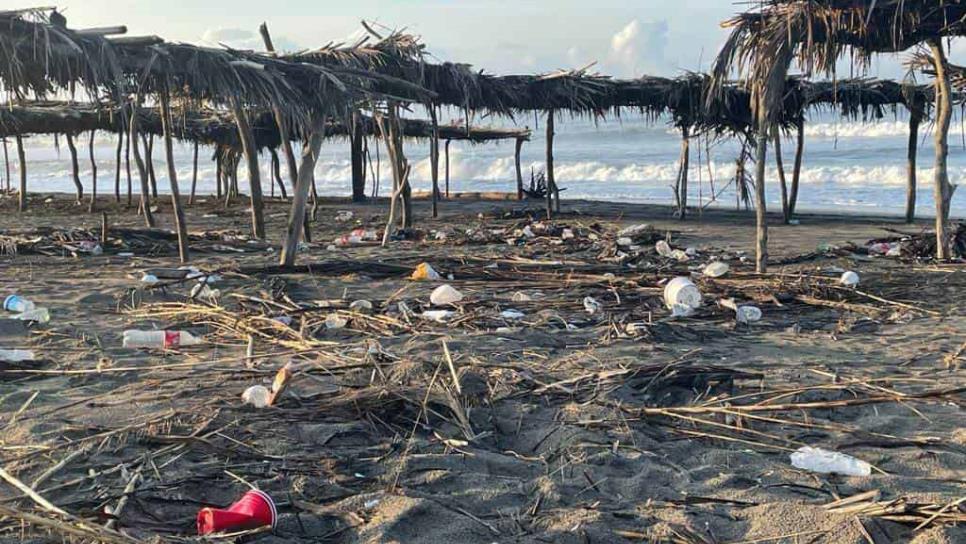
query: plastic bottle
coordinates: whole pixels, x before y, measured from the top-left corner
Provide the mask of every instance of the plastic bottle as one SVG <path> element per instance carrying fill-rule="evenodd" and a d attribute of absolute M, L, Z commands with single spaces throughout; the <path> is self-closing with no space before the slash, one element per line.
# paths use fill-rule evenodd
<path fill-rule="evenodd" d="M 664 295 L 665 303 L 669 309 L 674 309 L 675 305 L 687 306 L 693 309 L 701 308 L 702 302 L 702 295 L 695 284 L 691 281 L 689 277 L 677 277 L 672 280 L 665 286 Z"/>
<path fill-rule="evenodd" d="M 13 363 L 32 361 L 36 359 L 33 351 L 23 350 L 14 350 L 0 349 L 0 361 L 4 362 Z"/>
<path fill-rule="evenodd" d="M 463 298 L 463 294 L 448 284 L 437 287 L 431 294 L 430 301 L 434 306 L 440 306 L 453 304 L 462 300 Z"/>
<path fill-rule="evenodd" d="M 50 317 L 48 309 L 43 307 L 39 307 L 26 311 L 25 311 L 12 317 L 12 319 L 43 323 L 47 323 L 50 321 Z"/>
<path fill-rule="evenodd" d="M 7 311 L 20 313 L 32 310 L 35 308 L 35 304 L 31 301 L 17 295 L 10 295 L 4 300 L 3 309 Z"/>
<path fill-rule="evenodd" d="M 715 261 L 710 263 L 704 268 L 702 273 L 706 276 L 714 278 L 722 277 L 728 273 L 730 269 L 729 265 L 721 261 Z"/>
<path fill-rule="evenodd" d="M 869 476 L 871 472 L 871 465 L 866 462 L 845 454 L 807 446 L 803 446 L 790 455 L 792 465 L 797 468 L 819 473 L 829 474 L 834 473 L 849 476 Z"/>
<path fill-rule="evenodd" d="M 155 331 L 127 330 L 123 332 L 123 347 L 128 348 L 166 348 L 197 345 L 203 342 L 198 338 L 186 331 Z"/>

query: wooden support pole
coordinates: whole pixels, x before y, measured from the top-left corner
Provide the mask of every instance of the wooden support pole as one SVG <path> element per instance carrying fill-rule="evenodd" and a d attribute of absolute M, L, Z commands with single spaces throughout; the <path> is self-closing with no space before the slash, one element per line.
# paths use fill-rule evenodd
<path fill-rule="evenodd" d="M 514 157 L 517 191 L 517 200 L 523 200 L 524 194 L 524 190 L 521 163 L 521 153 L 524 141 L 522 138 L 517 138 L 515 142 L 515 152 Z"/>
<path fill-rule="evenodd" d="M 765 172 L 767 156 L 767 143 L 769 128 L 768 123 L 762 120 L 759 124 L 759 130 L 757 135 L 755 192 L 756 198 L 756 269 L 759 274 L 767 272 L 768 250 L 767 246 L 768 240 L 768 230 L 766 210 Z"/>
<path fill-rule="evenodd" d="M 430 104 L 429 109 L 432 126 L 432 133 L 430 141 L 430 159 L 431 177 L 432 185 L 431 189 L 432 193 L 432 214 L 433 218 L 438 218 L 438 202 L 440 193 L 439 184 L 439 130 L 436 109 L 436 105 Z"/>
<path fill-rule="evenodd" d="M 252 218 L 252 231 L 255 238 L 263 241 L 266 236 L 264 217 L 264 208 L 257 148 L 255 144 L 254 136 L 247 113 L 237 100 L 232 99 L 232 108 L 242 144 L 243 152 L 247 161 L 250 189 L 250 199 Z"/>
<path fill-rule="evenodd" d="M 919 127 L 922 117 L 922 109 L 915 108 L 910 108 L 909 129 L 907 159 L 907 188 L 906 211 L 905 215 L 907 223 L 913 223 L 915 219 L 916 204 L 917 196 L 917 158 Z"/>
<path fill-rule="evenodd" d="M 91 164 L 92 174 L 92 188 L 88 212 L 93 213 L 96 207 L 97 189 L 97 167 L 95 157 L 94 149 L 95 131 L 91 131 L 89 142 L 89 156 Z"/>
<path fill-rule="evenodd" d="M 286 188 L 281 176 L 280 159 L 276 150 L 274 149 L 270 149 L 271 161 L 271 171 L 274 182 L 278 185 L 282 199 L 287 200 L 288 198 Z M 274 184 L 272 184 L 272 195 L 274 198 Z"/>
<path fill-rule="evenodd" d="M 783 161 L 781 143 L 781 135 L 776 131 L 773 139 L 777 172 L 779 177 L 782 204 L 783 220 L 784 224 L 789 224 L 791 217 L 790 213 L 788 189 Z"/>
<path fill-rule="evenodd" d="M 118 136 L 115 156 L 115 179 L 114 188 L 115 202 L 120 204 L 121 198 L 121 181 L 122 159 L 124 135 L 125 131 L 123 129 L 118 132 Z"/>
<path fill-rule="evenodd" d="M 155 223 L 151 209 L 151 201 L 149 181 L 147 169 L 140 152 L 140 142 L 138 133 L 139 121 L 136 106 L 131 113 L 129 122 L 130 126 L 129 130 L 128 141 L 132 146 L 133 154 L 138 172 L 139 176 L 141 189 L 140 206 L 148 228 L 153 228 Z M 136 104 L 140 103 L 139 99 Z"/>
<path fill-rule="evenodd" d="M 20 185 L 18 197 L 18 210 L 23 213 L 27 207 L 26 193 L 27 189 L 27 183 L 26 160 L 22 136 L 18 133 L 15 138 L 16 140 L 19 163 L 20 179 Z"/>
<path fill-rule="evenodd" d="M 68 133 L 66 136 L 66 140 L 71 158 L 72 180 L 75 186 L 76 196 L 76 203 L 81 204 L 83 197 L 83 187 L 79 177 L 79 166 L 76 147 L 72 135 Z"/>
<path fill-rule="evenodd" d="M 195 199 L 198 176 L 198 166 L 199 144 L 196 140 L 193 147 L 193 162 L 192 181 L 190 194 L 188 203 L 189 205 L 193 204 Z"/>
<path fill-rule="evenodd" d="M 554 174 L 553 157 L 554 123 L 554 110 L 550 109 L 547 113 L 546 132 L 546 179 L 547 219 L 553 219 L 553 198 L 555 186 Z"/>
<path fill-rule="evenodd" d="M 364 137 L 364 131 L 361 125 L 361 117 L 358 111 L 352 112 L 352 124 L 350 132 L 350 144 L 352 187 L 352 198 L 353 202 L 363 202 L 367 199 L 365 190 L 366 182 L 364 155 L 363 151 Z"/>
<path fill-rule="evenodd" d="M 151 188 L 151 193 L 153 198 L 157 199 L 158 195 L 156 173 L 153 160 L 154 138 L 154 134 L 152 133 L 144 136 L 145 140 L 145 158 L 149 180 Z"/>
<path fill-rule="evenodd" d="M 274 107 L 273 112 L 279 132 L 281 144 L 286 161 L 291 185 L 294 191 L 297 183 L 298 175 L 298 167 L 294 152 L 291 144 L 289 126 L 280 108 Z M 270 53 L 275 53 L 275 47 L 270 34 L 267 24 L 263 22 L 259 27 L 259 31 L 267 51 Z"/>
<path fill-rule="evenodd" d="M 935 112 L 935 158 L 934 181 L 934 198 L 936 202 L 936 218 L 937 260 L 945 260 L 951 257 L 947 227 L 951 200 L 954 188 L 948 181 L 947 161 L 948 157 L 948 135 L 952 114 L 951 88 L 946 58 L 941 41 L 937 39 L 927 41 L 932 52 L 935 75 Z"/>
<path fill-rule="evenodd" d="M 220 147 L 216 149 L 215 153 L 216 173 L 216 196 L 219 201 L 222 195 L 223 175 L 223 162 L 222 155 Z"/>
<path fill-rule="evenodd" d="M 789 198 L 788 211 L 789 218 L 794 217 L 799 191 L 801 173 L 804 151 L 804 117 L 796 123 L 797 132 L 795 160 L 793 168 L 792 179 Z"/>
<path fill-rule="evenodd" d="M 109 226 L 107 213 L 102 211 L 101 241 L 102 248 L 106 247 L 108 240 Z"/>
<path fill-rule="evenodd" d="M 280 258 L 280 266 L 294 266 L 301 235 L 304 228 L 307 201 L 310 188 L 313 183 L 315 166 L 319 155 L 325 131 L 324 119 L 319 118 L 314 121 L 307 144 L 302 148 L 302 157 L 297 179 L 293 192 L 293 199 Z"/>
<path fill-rule="evenodd" d="M 180 195 L 173 153 L 172 132 L 172 119 L 170 109 L 170 101 L 166 85 L 160 97 L 164 144 L 167 164 L 173 210 L 175 219 L 175 225 L 178 236 L 179 256 L 182 263 L 189 262 L 188 235 L 184 212 L 181 206 Z"/>
<path fill-rule="evenodd" d="M 678 200 L 680 208 L 679 211 L 679 216 L 681 220 L 685 220 L 687 215 L 688 191 L 688 177 L 690 164 L 689 129 L 685 125 L 682 129 L 682 138 L 681 161 L 679 184 L 678 188 L 679 192 Z"/>
<path fill-rule="evenodd" d="M 122 120 L 120 130 L 125 133 L 125 162 L 127 193 L 127 207 L 131 207 L 132 203 L 132 193 L 133 189 L 132 184 L 132 173 L 130 159 L 130 151 L 131 141 L 130 134 L 127 130 L 126 123 L 126 116 Z"/>
<path fill-rule="evenodd" d="M 450 139 L 447 139 L 445 143 L 444 149 L 445 157 L 445 195 L 447 199 L 450 198 L 450 157 L 449 148 L 451 141 Z"/>
<path fill-rule="evenodd" d="M 8 148 L 8 143 L 6 138 L 2 138 L 2 143 L 4 156 L 5 176 L 5 189 L 8 193 L 11 189 L 11 171 L 9 159 Z"/>

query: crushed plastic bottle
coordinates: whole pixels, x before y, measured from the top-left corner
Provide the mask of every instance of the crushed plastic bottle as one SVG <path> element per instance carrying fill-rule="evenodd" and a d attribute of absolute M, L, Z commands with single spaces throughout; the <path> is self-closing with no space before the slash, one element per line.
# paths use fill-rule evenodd
<path fill-rule="evenodd" d="M 680 305 L 689 307 L 693 310 L 700 308 L 702 304 L 702 294 L 689 277 L 677 277 L 668 282 L 664 290 L 664 298 L 667 307 L 673 310 L 676 305 Z"/>
<path fill-rule="evenodd" d="M 155 331 L 127 330 L 123 332 L 123 348 L 167 348 L 183 346 L 192 346 L 201 344 L 202 340 L 196 337 L 187 331 Z"/>
<path fill-rule="evenodd" d="M 655 245 L 655 249 L 658 254 L 663 257 L 671 257 L 673 251 L 668 242 L 664 240 L 659 240 Z"/>
<path fill-rule="evenodd" d="M 10 295 L 4 299 L 3 309 L 10 312 L 16 312 L 18 313 L 32 310 L 36 307 L 33 302 L 18 295 Z"/>
<path fill-rule="evenodd" d="M 44 324 L 50 322 L 50 315 L 48 309 L 43 307 L 36 307 L 36 308 L 23 312 L 12 317 L 11 319 L 35 322 Z"/>
<path fill-rule="evenodd" d="M 340 315 L 335 313 L 328 315 L 325 320 L 325 325 L 327 329 L 332 330 L 337 330 L 345 328 L 348 324 L 348 320 Z"/>
<path fill-rule="evenodd" d="M 428 263 L 425 262 L 418 265 L 410 277 L 411 280 L 416 281 L 438 281 L 442 279 L 439 273 Z"/>
<path fill-rule="evenodd" d="M 762 319 L 763 314 L 760 308 L 750 305 L 738 306 L 736 310 L 736 319 L 738 323 L 747 324 L 759 321 Z"/>
<path fill-rule="evenodd" d="M 593 298 L 588 296 L 583 299 L 583 305 L 588 314 L 593 315 L 601 311 L 602 306 L 597 300 Z"/>
<path fill-rule="evenodd" d="M 858 285 L 860 281 L 859 275 L 853 271 L 845 271 L 839 279 L 839 283 L 847 287 L 854 287 Z"/>
<path fill-rule="evenodd" d="M 442 323 L 446 322 L 448 319 L 454 315 L 454 312 L 449 310 L 428 310 L 423 312 L 420 315 L 421 318 Z"/>
<path fill-rule="evenodd" d="M 869 463 L 845 454 L 807 446 L 803 446 L 790 455 L 792 465 L 797 468 L 825 474 L 839 474 L 849 476 L 870 476 L 872 467 Z"/>
<path fill-rule="evenodd" d="M 249 404 L 257 408 L 264 408 L 269 406 L 271 402 L 272 394 L 269 389 L 261 385 L 257 385 L 247 388 L 242 394 L 242 399 L 244 403 Z"/>
<path fill-rule="evenodd" d="M 522 319 L 526 316 L 524 313 L 517 310 L 509 309 L 501 312 L 500 316 L 505 319 L 512 320 L 517 320 Z"/>
<path fill-rule="evenodd" d="M 35 361 L 36 357 L 34 351 L 24 350 L 16 350 L 0 349 L 0 362 L 14 363 Z"/>
<path fill-rule="evenodd" d="M 725 276 L 730 270 L 730 268 L 728 264 L 721 261 L 715 261 L 708 264 L 703 270 L 703 275 L 713 278 L 717 278 Z"/>
<path fill-rule="evenodd" d="M 373 308 L 373 304 L 367 300 L 356 300 L 350 304 L 349 309 L 352 311 L 359 313 L 368 313 L 372 312 Z"/>
<path fill-rule="evenodd" d="M 435 306 L 442 306 L 457 303 L 463 299 L 463 294 L 448 284 L 445 284 L 438 287 L 431 293 L 430 302 Z"/>

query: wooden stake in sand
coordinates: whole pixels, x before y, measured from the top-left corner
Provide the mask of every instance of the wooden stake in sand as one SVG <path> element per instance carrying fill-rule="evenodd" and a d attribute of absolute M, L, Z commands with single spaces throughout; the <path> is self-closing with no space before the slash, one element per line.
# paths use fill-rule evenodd
<path fill-rule="evenodd" d="M 250 199 L 252 219 L 252 231 L 255 238 L 263 241 L 266 236 L 263 208 L 263 201 L 257 150 L 255 144 L 254 135 L 250 124 L 248 115 L 237 99 L 232 99 L 231 104 L 232 113 L 235 119 L 242 144 L 243 152 L 246 157 L 250 184 Z"/>
<path fill-rule="evenodd" d="M 301 165 L 298 171 L 298 178 L 294 190 L 292 206 L 289 215 L 285 237 L 280 257 L 280 265 L 288 267 L 294 265 L 304 221 L 309 191 L 314 179 L 314 170 L 320 150 L 325 131 L 324 119 L 318 118 L 314 120 L 310 133 L 308 144 L 303 147 Z"/>
<path fill-rule="evenodd" d="M 185 263 L 189 261 L 188 236 L 184 213 L 181 204 L 175 163 L 173 155 L 173 148 L 171 130 L 172 119 L 170 109 L 170 98 L 168 94 L 167 83 L 160 96 L 165 149 L 173 209 L 175 220 L 175 225 L 178 236 L 179 257 L 181 262 Z"/>
<path fill-rule="evenodd" d="M 83 198 L 83 187 L 79 177 L 79 168 L 77 155 L 77 151 L 72 134 L 67 133 L 66 136 L 66 140 L 71 158 L 72 180 L 75 186 L 76 194 L 76 203 L 80 204 Z"/>

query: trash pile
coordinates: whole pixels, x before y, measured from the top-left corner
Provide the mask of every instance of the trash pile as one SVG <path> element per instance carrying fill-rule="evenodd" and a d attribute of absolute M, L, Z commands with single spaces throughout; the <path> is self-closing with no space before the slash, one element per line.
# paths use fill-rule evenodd
<path fill-rule="evenodd" d="M 100 229 L 39 227 L 32 229 L 0 230 L 0 255 L 42 255 L 54 257 L 69 255 L 74 257 L 108 255 L 128 256 L 143 255 L 147 256 L 174 255 L 178 253 L 176 232 L 157 229 L 142 229 L 115 227 L 109 228 L 105 244 Z M 233 230 L 223 230 L 188 235 L 192 251 L 203 253 L 249 253 L 274 251 L 274 247 L 263 241 L 253 239 L 247 234 Z"/>
<path fill-rule="evenodd" d="M 934 231 L 925 231 L 918 233 L 903 233 L 893 229 L 886 229 L 895 232 L 896 236 L 870 240 L 863 249 L 869 256 L 878 256 L 898 258 L 906 260 L 931 260 L 935 258 L 936 252 L 936 236 Z M 966 223 L 961 222 L 950 227 L 949 231 L 951 255 L 952 259 L 966 259 Z"/>

